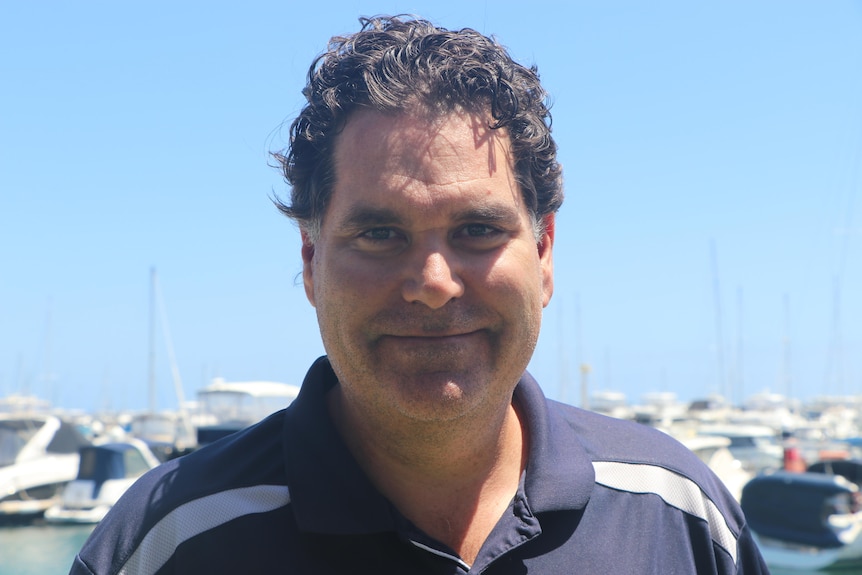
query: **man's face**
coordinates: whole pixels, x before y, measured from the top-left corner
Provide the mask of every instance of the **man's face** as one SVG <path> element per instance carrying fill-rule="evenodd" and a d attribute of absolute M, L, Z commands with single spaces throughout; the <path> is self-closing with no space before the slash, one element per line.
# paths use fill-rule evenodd
<path fill-rule="evenodd" d="M 353 113 L 337 140 L 334 157 L 336 180 L 316 243 L 303 234 L 304 283 L 308 299 L 316 308 L 324 346 L 341 383 L 343 397 L 361 410 L 425 421 L 437 421 L 466 416 L 485 406 L 509 404 L 512 390 L 531 357 L 538 336 L 542 310 L 552 295 L 553 215 L 546 218 L 547 230 L 537 242 L 531 218 L 513 175 L 508 137 L 503 130 L 489 130 L 485 119 L 466 114 L 451 114 L 435 121 L 405 115 L 389 116 L 366 110 Z"/>

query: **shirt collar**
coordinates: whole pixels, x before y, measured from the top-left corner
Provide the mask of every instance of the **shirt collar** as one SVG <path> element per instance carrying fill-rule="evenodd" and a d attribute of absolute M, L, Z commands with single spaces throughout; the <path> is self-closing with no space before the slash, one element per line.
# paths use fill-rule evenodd
<path fill-rule="evenodd" d="M 298 397 L 287 409 L 285 416 L 285 465 L 292 506 L 299 529 L 306 531 L 345 534 L 371 533 L 396 530 L 399 523 L 399 514 L 371 483 L 339 436 L 330 418 L 325 397 L 327 393 L 338 382 L 326 356 L 317 360 L 308 371 Z M 581 508 L 586 505 L 594 481 L 593 468 L 583 447 L 572 439 L 573 433 L 552 403 L 546 400 L 538 383 L 526 372 L 515 389 L 514 398 L 526 421 L 529 434 L 529 453 L 524 488 L 527 502 L 533 513 Z"/>
<path fill-rule="evenodd" d="M 298 397 L 288 406 L 285 416 L 285 464 L 291 503 L 299 528 L 306 531 L 341 534 L 354 533 L 370 533 L 393 530 L 395 525 L 391 505 L 373 486 L 339 436 L 330 418 L 325 397 L 327 393 L 338 381 L 326 357 L 321 357 L 310 368 L 304 380 Z"/>
<path fill-rule="evenodd" d="M 565 407 L 556 402 L 546 399 L 539 385 L 529 373 L 524 373 L 514 393 L 514 400 L 523 414 L 528 429 L 529 451 L 524 485 L 527 501 L 533 513 L 581 509 L 587 504 L 594 485 L 595 475 L 591 459 L 562 412 Z"/>

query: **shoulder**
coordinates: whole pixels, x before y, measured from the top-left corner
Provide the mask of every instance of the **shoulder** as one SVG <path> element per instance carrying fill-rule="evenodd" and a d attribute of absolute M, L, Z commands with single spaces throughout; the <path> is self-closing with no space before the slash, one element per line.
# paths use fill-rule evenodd
<path fill-rule="evenodd" d="M 530 436 L 530 452 L 524 490 L 533 512 L 550 522 L 553 517 L 567 517 L 560 529 L 571 537 L 581 572 L 593 572 L 598 565 L 604 571 L 631 572 L 742 573 L 742 565 L 747 565 L 745 572 L 761 572 L 762 563 L 738 504 L 717 476 L 690 450 L 674 438 L 654 428 L 632 421 L 613 418 L 547 399 L 533 379 L 525 375 L 516 391 L 516 400 L 525 416 Z M 652 545 L 660 533 L 675 535 L 659 546 Z M 577 526 L 574 532 L 565 530 L 572 517 Z M 593 544 L 577 547 L 577 543 L 587 541 Z M 615 565 L 608 570 L 608 561 Z"/>
<path fill-rule="evenodd" d="M 133 564 L 137 561 L 168 560 L 175 548 L 190 538 L 246 515 L 270 511 L 286 506 L 290 500 L 284 477 L 283 448 L 283 412 L 278 412 L 256 425 L 227 437 L 187 455 L 163 464 L 144 475 L 126 492 L 94 531 L 76 561 L 87 565 L 95 573 L 115 572 L 119 565 Z"/>
<path fill-rule="evenodd" d="M 554 401 L 548 400 L 549 410 L 557 421 L 557 427 L 566 430 L 575 435 L 590 458 L 594 461 L 613 461 L 624 463 L 656 465 L 683 473 L 697 472 L 704 469 L 705 465 L 687 448 L 673 437 L 655 428 L 629 420 L 618 419 Z"/>
<path fill-rule="evenodd" d="M 595 477 L 594 501 L 606 516 L 611 512 L 609 506 L 616 506 L 625 500 L 627 509 L 633 513 L 636 507 L 640 520 L 657 526 L 680 512 L 688 519 L 688 545 L 704 553 L 715 554 L 717 561 L 729 560 L 729 565 L 747 565 L 746 572 L 766 572 L 762 560 L 753 542 L 744 516 L 736 500 L 712 470 L 684 445 L 663 431 L 631 421 L 617 419 L 565 405 L 557 404 L 548 406 L 578 439 L 592 461 Z"/>
<path fill-rule="evenodd" d="M 549 401 L 549 409 L 557 415 L 559 426 L 569 431 L 583 448 L 594 469 L 596 483 L 619 491 L 633 493 L 651 493 L 659 496 L 667 504 L 707 520 L 723 517 L 737 533 L 743 529 L 744 519 L 736 501 L 719 478 L 697 455 L 675 438 L 657 429 L 633 421 L 617 419 L 593 412 Z"/>

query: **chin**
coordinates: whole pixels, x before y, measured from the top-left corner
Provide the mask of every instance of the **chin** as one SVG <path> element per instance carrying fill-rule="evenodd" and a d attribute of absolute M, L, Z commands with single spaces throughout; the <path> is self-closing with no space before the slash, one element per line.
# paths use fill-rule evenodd
<path fill-rule="evenodd" d="M 392 384 L 396 389 L 390 389 L 393 396 L 391 400 L 397 401 L 397 409 L 404 415 L 414 420 L 435 421 L 452 420 L 467 415 L 490 401 L 489 377 L 454 377 L 450 374 L 415 374 Z"/>

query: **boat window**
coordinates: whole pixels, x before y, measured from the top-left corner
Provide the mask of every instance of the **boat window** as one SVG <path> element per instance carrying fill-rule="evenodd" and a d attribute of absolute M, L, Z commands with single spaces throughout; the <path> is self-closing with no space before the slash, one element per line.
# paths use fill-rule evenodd
<path fill-rule="evenodd" d="M 830 515 L 837 514 L 843 515 L 853 513 L 859 509 L 851 493 L 837 493 L 831 497 L 824 499 L 822 511 L 822 518 L 825 525 Z"/>
<path fill-rule="evenodd" d="M 213 416 L 219 423 L 230 422 L 244 422 L 248 424 L 261 420 L 269 415 L 286 407 L 292 402 L 293 397 L 282 395 L 251 395 L 246 393 L 231 391 L 212 391 L 199 394 L 203 413 Z"/>
<path fill-rule="evenodd" d="M 19 453 L 24 446 L 35 434 L 40 426 L 36 422 L 29 420 L 8 420 L 6 421 L 0 421 L 0 467 L 10 465 L 14 463 Z"/>
<path fill-rule="evenodd" d="M 99 452 L 97 449 L 85 449 L 80 451 L 79 467 L 77 479 L 81 480 L 94 479 L 96 476 L 98 466 Z"/>
<path fill-rule="evenodd" d="M 226 392 L 212 392 L 201 396 L 204 407 L 204 411 L 215 416 L 220 421 L 230 421 L 238 418 L 243 410 L 243 406 L 247 400 L 247 396 L 238 393 Z"/>
<path fill-rule="evenodd" d="M 756 444 L 754 438 L 749 436 L 731 436 L 731 447 L 754 447 Z"/>
<path fill-rule="evenodd" d="M 20 435 L 11 430 L 4 429 L 0 429 L 0 467 L 10 465 L 15 462 L 16 457 L 25 443 L 23 439 Z"/>
<path fill-rule="evenodd" d="M 127 449 L 124 453 L 126 476 L 128 478 L 138 477 L 151 468 L 137 449 Z"/>

